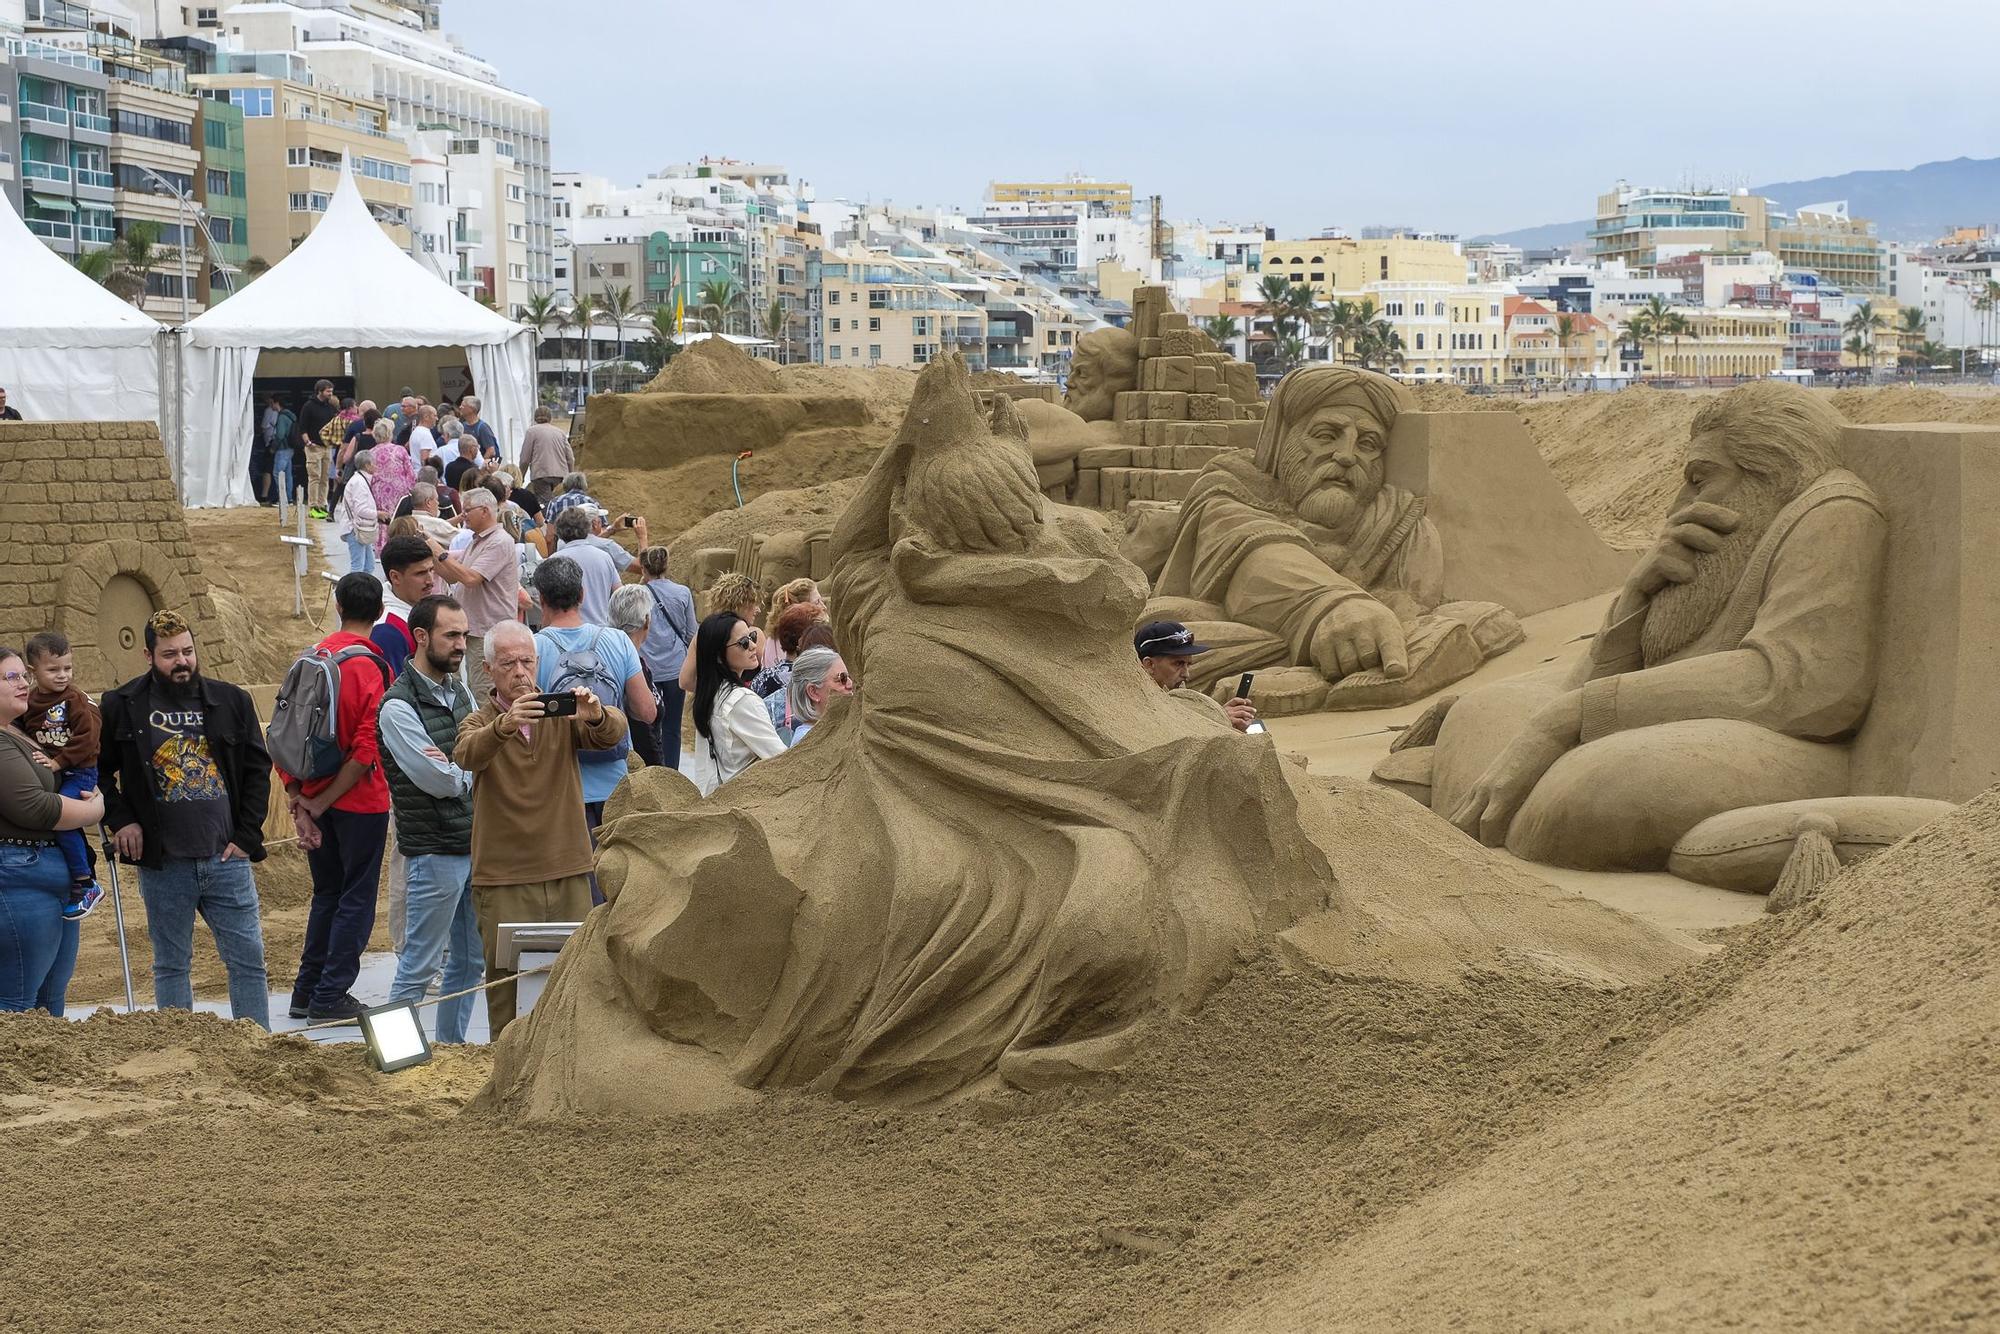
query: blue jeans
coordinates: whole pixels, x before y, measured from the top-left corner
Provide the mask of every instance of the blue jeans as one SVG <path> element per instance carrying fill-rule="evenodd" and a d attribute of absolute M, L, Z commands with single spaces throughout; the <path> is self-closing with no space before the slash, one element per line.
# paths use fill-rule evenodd
<path fill-rule="evenodd" d="M 419 1002 L 438 980 L 441 963 L 445 966 L 441 990 L 447 994 L 478 985 L 484 978 L 483 948 L 470 887 L 471 856 L 428 854 L 407 857 L 407 898 L 404 939 L 395 979 L 388 998 L 390 1003 Z M 439 1003 L 433 1036 L 440 1043 L 463 1043 L 475 996 L 465 996 Z"/>
<path fill-rule="evenodd" d="M 289 448 L 276 452 L 273 456 L 273 476 L 277 490 L 289 503 L 295 499 L 293 492 L 293 453 Z"/>
<path fill-rule="evenodd" d="M 53 846 L 33 848 L 0 843 L 0 1012 L 19 1012 L 38 1007 L 61 1016 L 67 984 L 75 962 L 79 934 L 76 922 L 65 923 L 60 914 L 70 878 L 60 852 Z"/>
<path fill-rule="evenodd" d="M 359 572 L 374 573 L 376 554 L 373 542 L 360 542 L 351 531 L 343 536 L 348 548 L 350 563 L 350 572 Z"/>
<path fill-rule="evenodd" d="M 227 975 L 232 1017 L 270 1028 L 268 985 L 257 892 L 250 862 L 241 858 L 165 859 L 159 869 L 141 868 L 140 891 L 147 913 L 156 1005 L 161 1009 L 193 1009 L 193 996 L 190 975 L 196 914 L 208 925 Z"/>
<path fill-rule="evenodd" d="M 56 833 L 57 846 L 61 850 L 72 881 L 72 888 L 66 892 L 65 903 L 75 903 L 82 897 L 77 886 L 93 879 L 86 837 L 80 829 Z M 94 765 L 86 765 L 64 772 L 59 790 L 61 796 L 76 798 L 98 787 L 98 768 Z"/>
<path fill-rule="evenodd" d="M 322 838 L 320 846 L 307 852 L 313 890 L 300 968 L 292 989 L 293 1007 L 328 1006 L 347 994 L 357 979 L 362 955 L 373 929 L 390 818 L 389 812 L 357 813 L 336 808 L 327 809 L 318 822 Z"/>

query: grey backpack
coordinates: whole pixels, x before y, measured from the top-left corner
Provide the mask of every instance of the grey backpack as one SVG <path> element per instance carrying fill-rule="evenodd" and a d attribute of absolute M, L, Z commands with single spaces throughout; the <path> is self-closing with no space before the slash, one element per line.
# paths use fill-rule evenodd
<path fill-rule="evenodd" d="M 338 712 L 341 664 L 360 656 L 373 657 L 388 682 L 389 666 L 369 646 L 351 645 L 334 653 L 316 645 L 296 658 L 277 694 L 272 720 L 266 732 L 267 749 L 275 765 L 289 775 L 307 781 L 329 778 L 339 771 L 347 756 L 338 743 Z"/>

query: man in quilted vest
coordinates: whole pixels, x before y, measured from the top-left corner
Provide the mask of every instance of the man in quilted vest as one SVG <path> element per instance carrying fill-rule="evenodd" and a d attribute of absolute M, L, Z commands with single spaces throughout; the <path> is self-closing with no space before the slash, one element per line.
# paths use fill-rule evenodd
<path fill-rule="evenodd" d="M 436 596 L 421 599 L 409 612 L 408 623 L 415 645 L 402 674 L 384 695 L 378 723 L 383 769 L 390 789 L 397 841 L 407 862 L 406 926 L 390 1003 L 419 1001 L 438 980 L 442 965 L 444 995 L 477 985 L 483 976 L 483 951 L 471 889 L 472 775 L 452 761 L 459 726 L 472 710 L 471 696 L 458 678 L 468 639 L 466 614 L 455 598 Z M 474 997 L 465 996 L 440 1003 L 433 1035 L 438 1042 L 463 1042 Z"/>

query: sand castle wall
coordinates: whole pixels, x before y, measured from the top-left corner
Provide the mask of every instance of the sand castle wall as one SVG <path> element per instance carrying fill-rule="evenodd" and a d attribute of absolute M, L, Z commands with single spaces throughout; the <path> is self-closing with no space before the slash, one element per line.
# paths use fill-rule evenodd
<path fill-rule="evenodd" d="M 156 425 L 144 422 L 66 423 L 0 423 L 0 641 L 18 646 L 30 634 L 53 628 L 70 638 L 80 688 L 96 693 L 144 671 L 142 628 L 147 617 L 160 608 L 179 611 L 193 622 L 206 671 L 229 677 L 236 657 L 216 615 L 208 583 L 177 497 Z"/>

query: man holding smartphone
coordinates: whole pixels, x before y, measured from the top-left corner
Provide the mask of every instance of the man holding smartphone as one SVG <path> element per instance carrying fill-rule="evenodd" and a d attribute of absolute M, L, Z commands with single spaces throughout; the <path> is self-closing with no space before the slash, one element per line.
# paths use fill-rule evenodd
<path fill-rule="evenodd" d="M 581 920 L 590 912 L 592 848 L 585 818 L 578 752 L 615 748 L 627 734 L 627 718 L 586 688 L 576 688 L 557 706 L 537 689 L 538 646 L 534 635 L 521 622 L 509 620 L 492 627 L 483 646 L 493 690 L 460 725 L 452 762 L 472 775 L 471 886 L 489 983 L 512 977 L 497 966 L 498 928 L 502 923 Z M 495 1039 L 515 1014 L 516 988 L 509 982 L 486 991 L 489 1027 Z"/>
<path fill-rule="evenodd" d="M 1174 621 L 1154 621 L 1142 626 L 1135 634 L 1134 645 L 1142 666 L 1157 686 L 1196 706 L 1218 709 L 1231 726 L 1239 732 L 1262 731 L 1262 725 L 1257 722 L 1256 711 L 1247 695 L 1251 675 L 1247 673 L 1241 678 L 1237 695 L 1224 704 L 1218 705 L 1208 697 L 1186 688 L 1191 660 L 1210 647 L 1196 642 L 1193 634 L 1184 624 Z"/>

